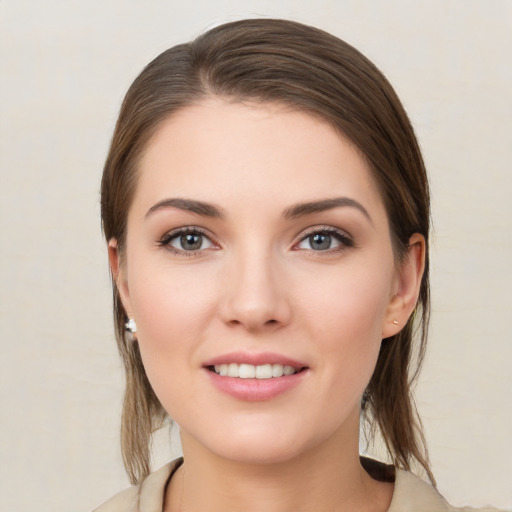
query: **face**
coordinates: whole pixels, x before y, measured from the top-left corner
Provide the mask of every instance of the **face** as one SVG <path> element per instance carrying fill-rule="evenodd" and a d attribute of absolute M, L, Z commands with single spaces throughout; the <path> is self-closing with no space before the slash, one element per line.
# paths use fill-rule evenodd
<path fill-rule="evenodd" d="M 402 272 L 395 265 L 385 208 L 368 167 L 355 148 L 324 122 L 282 106 L 233 103 L 213 98 L 174 114 L 162 124 L 143 154 L 137 188 L 128 216 L 126 249 L 120 259 L 114 239 L 109 246 L 112 266 L 126 312 L 135 319 L 142 358 L 150 383 L 167 412 L 181 426 L 183 441 L 224 458 L 257 462 L 274 462 L 290 459 L 322 445 L 351 441 L 357 445 L 360 398 L 374 370 L 382 338 L 396 333 L 409 315 L 404 296 L 415 294 L 421 272 L 413 264 L 422 257 L 413 256 L 412 273 Z"/>

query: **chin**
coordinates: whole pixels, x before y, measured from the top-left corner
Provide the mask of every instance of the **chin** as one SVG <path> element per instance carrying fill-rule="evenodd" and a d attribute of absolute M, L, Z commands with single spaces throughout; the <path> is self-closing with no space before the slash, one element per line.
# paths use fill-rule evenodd
<path fill-rule="evenodd" d="M 229 460 L 240 464 L 263 465 L 270 465 L 287 462 L 294 459 L 300 455 L 303 450 L 299 447 L 290 443 L 286 445 L 278 444 L 268 440 L 262 441 L 262 440 L 250 442 L 242 440 L 238 443 L 232 443 L 228 446 L 219 447 L 217 455 Z"/>
<path fill-rule="evenodd" d="M 257 425 L 239 425 L 230 424 L 228 433 L 226 424 L 216 428 L 212 425 L 207 437 L 204 437 L 204 433 L 193 440 L 187 442 L 188 434 L 183 440 L 183 446 L 185 455 L 187 447 L 198 443 L 203 449 L 220 458 L 241 464 L 266 465 L 284 463 L 295 459 L 322 443 L 323 436 L 317 431 L 308 433 L 303 424 L 295 420 L 294 425 L 289 428 L 282 422 L 273 422 Z"/>

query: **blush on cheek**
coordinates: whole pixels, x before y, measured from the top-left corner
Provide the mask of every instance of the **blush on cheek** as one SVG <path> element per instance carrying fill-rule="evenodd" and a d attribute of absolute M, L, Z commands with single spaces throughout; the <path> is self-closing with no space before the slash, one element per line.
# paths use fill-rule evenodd
<path fill-rule="evenodd" d="M 387 303 L 388 286 L 380 287 L 377 279 L 377 286 L 359 286 L 349 293 L 338 289 L 329 297 L 323 296 L 316 305 L 315 310 L 307 312 L 309 316 L 316 319 L 314 323 L 318 329 L 317 338 L 322 345 L 321 350 L 327 352 L 327 359 L 331 361 L 339 361 L 339 366 L 345 373 L 342 386 L 355 386 L 354 391 L 362 393 L 374 370 L 380 349 L 382 322 Z M 350 288 L 351 283 L 345 283 Z"/>

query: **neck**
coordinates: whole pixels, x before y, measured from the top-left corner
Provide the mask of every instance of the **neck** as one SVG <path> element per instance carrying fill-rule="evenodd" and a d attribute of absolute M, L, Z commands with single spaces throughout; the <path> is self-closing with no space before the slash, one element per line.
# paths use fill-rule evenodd
<path fill-rule="evenodd" d="M 392 485 L 373 480 L 360 465 L 358 450 L 358 433 L 350 438 L 338 432 L 324 443 L 289 460 L 269 464 L 261 463 L 255 464 L 230 460 L 214 454 L 185 433 L 181 433 L 185 462 L 171 481 L 167 491 L 165 512 L 197 512 L 201 511 L 218 512 L 240 511 L 253 512 L 264 510 L 268 512 L 309 512 L 314 509 L 322 512 L 367 511 L 384 511 L 388 509 L 392 494 Z"/>

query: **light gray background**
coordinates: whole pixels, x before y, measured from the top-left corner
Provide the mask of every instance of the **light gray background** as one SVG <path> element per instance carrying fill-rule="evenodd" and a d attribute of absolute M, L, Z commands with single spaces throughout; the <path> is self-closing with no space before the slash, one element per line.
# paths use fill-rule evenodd
<path fill-rule="evenodd" d="M 394 84 L 416 127 L 431 177 L 435 231 L 433 248 L 433 316 L 430 349 L 417 394 L 440 490 L 455 504 L 492 504 L 512 509 L 511 386 L 512 340 L 510 335 L 512 300 L 512 85 L 512 1 L 499 0 L 370 1 L 366 0 L 197 1 L 129 0 L 0 0 L 0 222 L 1 442 L 0 481 L 2 510 L 63 512 L 88 510 L 127 485 L 120 459 L 118 433 L 122 380 L 111 327 L 111 296 L 105 250 L 100 231 L 98 193 L 101 170 L 121 98 L 134 77 L 147 62 L 169 46 L 190 39 L 211 25 L 248 16 L 286 17 L 318 26 L 346 39 L 373 59 Z M 160 439 L 156 465 L 170 456 Z"/>

